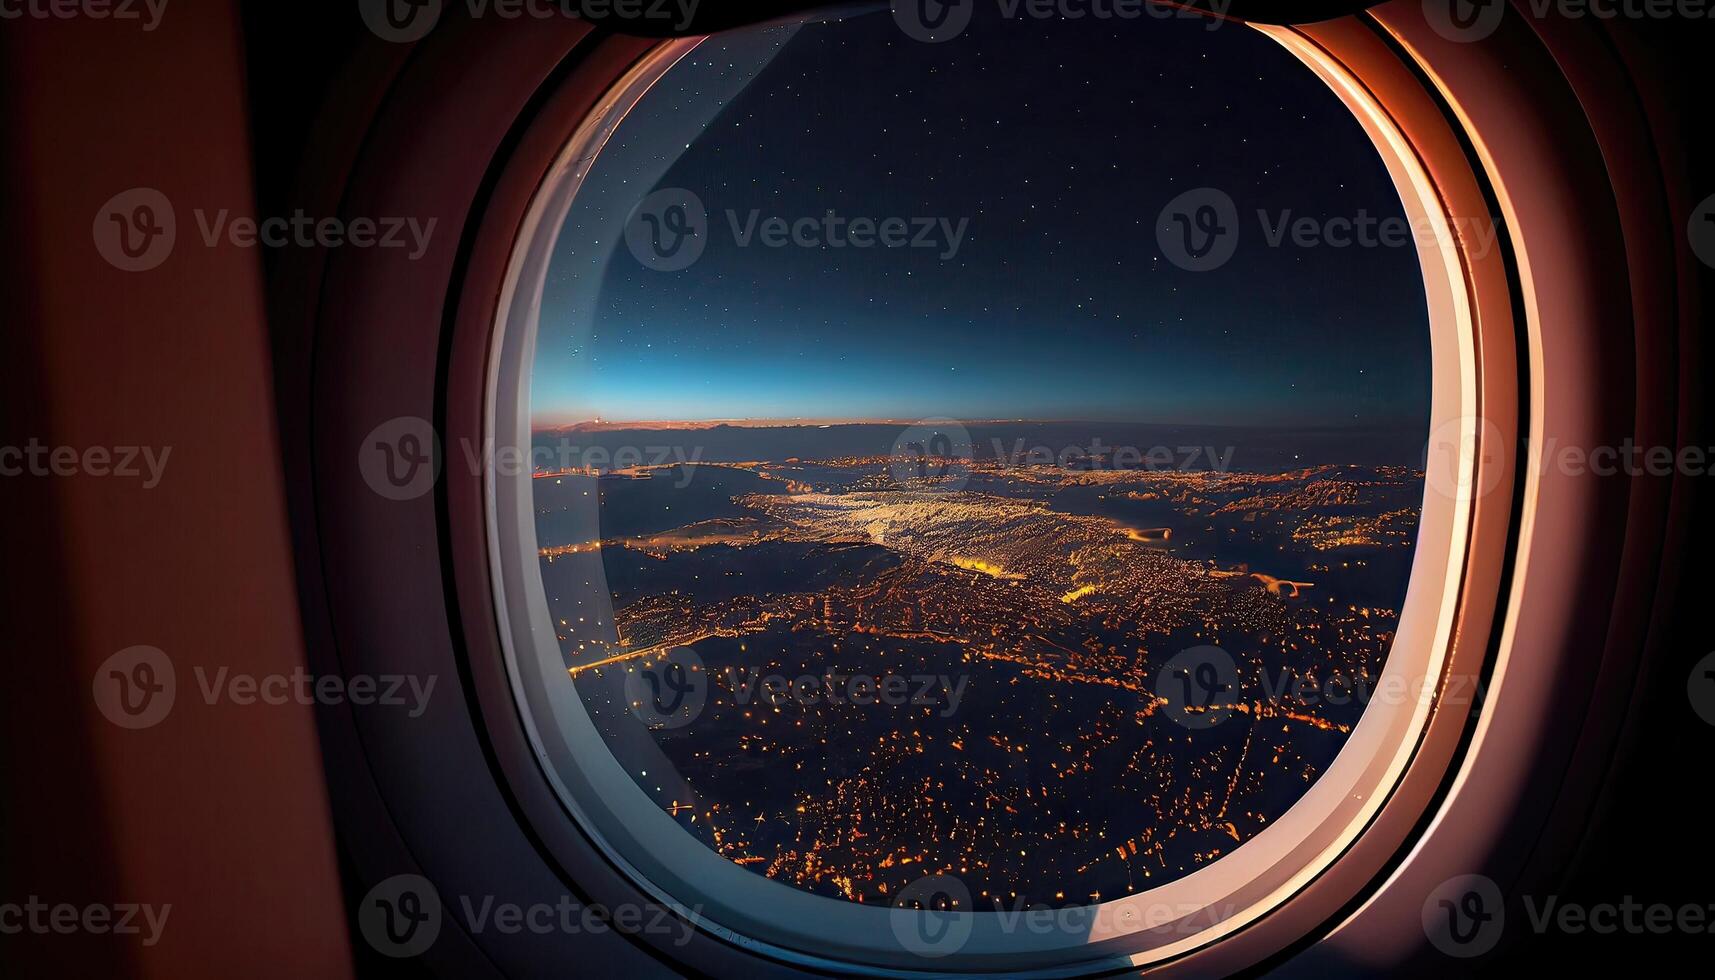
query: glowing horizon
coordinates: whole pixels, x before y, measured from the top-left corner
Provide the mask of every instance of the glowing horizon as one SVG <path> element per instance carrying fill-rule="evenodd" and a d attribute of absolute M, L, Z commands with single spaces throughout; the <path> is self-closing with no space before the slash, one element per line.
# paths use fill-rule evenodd
<path fill-rule="evenodd" d="M 610 429 L 688 429 L 724 426 L 740 428 L 827 427 L 858 425 L 915 425 L 932 421 L 949 421 L 968 426 L 1013 425 L 1115 425 L 1263 429 L 1287 430 L 1308 428 L 1349 429 L 1390 428 L 1390 423 L 1362 423 L 1347 425 L 1308 425 L 1300 423 L 1238 423 L 1162 419 L 1069 417 L 957 418 L 946 416 L 923 418 L 891 417 L 838 418 L 780 417 L 742 417 L 613 419 L 580 417 L 561 421 L 550 418 L 547 413 L 539 413 L 531 422 L 532 431 L 537 433 L 591 427 Z"/>

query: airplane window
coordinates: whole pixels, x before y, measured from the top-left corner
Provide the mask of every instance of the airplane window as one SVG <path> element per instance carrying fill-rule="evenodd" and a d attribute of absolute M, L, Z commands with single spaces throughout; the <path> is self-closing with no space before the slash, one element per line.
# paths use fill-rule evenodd
<path fill-rule="evenodd" d="M 1375 142 L 1324 82 L 1262 32 L 1182 14 L 1129 21 L 989 17 L 926 44 L 886 12 L 716 36 L 656 67 L 569 159 L 564 208 L 551 212 L 533 336 L 502 382 L 531 451 L 513 531 L 528 555 L 526 627 L 513 629 L 516 686 L 548 770 L 572 814 L 643 886 L 736 938 L 856 956 L 1042 954 L 1119 941 L 1189 910 L 1233 909 L 1294 879 L 1353 797 L 1351 780 L 1405 723 L 1371 718 L 1414 709 L 1429 669 L 1397 652 L 1430 499 L 1424 448 L 1438 412 L 1420 233 Z M 953 934 L 898 929 L 899 910 L 964 914 Z M 1051 935 L 1007 925 L 1020 910 L 1049 916 Z"/>

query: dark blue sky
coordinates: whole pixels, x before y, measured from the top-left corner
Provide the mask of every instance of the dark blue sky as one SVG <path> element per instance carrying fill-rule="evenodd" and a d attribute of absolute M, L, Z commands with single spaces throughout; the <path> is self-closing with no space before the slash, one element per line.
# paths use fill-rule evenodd
<path fill-rule="evenodd" d="M 887 14 L 707 43 L 669 73 L 634 111 L 598 162 L 565 227 L 549 276 L 534 383 L 534 411 L 541 421 L 749 418 L 1043 418 L 1336 426 L 1421 424 L 1429 408 L 1429 339 L 1418 256 L 1410 248 L 1267 247 L 1256 211 L 1316 217 L 1402 214 L 1397 193 L 1368 137 L 1327 88 L 1273 41 L 1236 24 L 1209 31 L 1202 20 L 1002 21 L 983 3 L 976 24 L 957 40 L 932 46 L 907 39 Z M 970 222 L 957 257 L 944 261 L 938 249 L 738 247 L 726 217 L 755 210 L 765 217 L 931 217 Z M 689 188 L 707 205 L 711 227 L 705 254 L 687 270 L 667 273 L 643 267 L 626 248 L 615 225 L 654 188 Z M 1211 273 L 1184 272 L 1162 256 L 1153 229 L 1163 206 L 1178 193 L 1206 185 L 1226 191 L 1237 202 L 1241 235 L 1235 258 Z M 778 51 L 739 92 L 761 53 Z"/>

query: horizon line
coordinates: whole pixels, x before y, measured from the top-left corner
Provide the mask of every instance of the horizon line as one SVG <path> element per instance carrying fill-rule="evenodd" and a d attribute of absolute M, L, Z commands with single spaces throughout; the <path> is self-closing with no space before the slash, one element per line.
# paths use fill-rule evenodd
<path fill-rule="evenodd" d="M 1413 422 L 1396 420 L 1344 424 L 1327 422 L 1242 423 L 1228 422 L 1202 422 L 1084 418 L 953 418 L 941 416 L 929 418 L 852 418 L 757 416 L 746 417 L 694 419 L 635 419 L 613 420 L 599 418 L 570 421 L 551 421 L 533 417 L 530 424 L 533 432 L 599 427 L 604 429 L 709 428 L 724 426 L 743 428 L 824 427 L 866 425 L 916 425 L 944 421 L 965 425 L 1026 424 L 1077 424 L 1198 426 L 1214 428 L 1299 428 L 1350 429 L 1412 426 Z"/>

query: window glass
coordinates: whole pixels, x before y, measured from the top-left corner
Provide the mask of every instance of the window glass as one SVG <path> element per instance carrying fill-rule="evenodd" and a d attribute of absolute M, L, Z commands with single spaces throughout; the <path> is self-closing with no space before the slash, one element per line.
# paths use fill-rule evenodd
<path fill-rule="evenodd" d="M 1280 820 L 1328 770 L 1368 705 L 1390 650 L 1413 565 L 1431 399 L 1429 330 L 1417 244 L 1386 166 L 1348 109 L 1284 49 L 1245 27 L 1156 11 L 1137 20 L 1011 18 L 978 4 L 974 21 L 929 44 L 888 12 L 707 40 L 655 82 L 601 149 L 561 228 L 545 286 L 530 384 L 535 526 L 542 583 L 568 685 L 639 797 L 704 849 L 758 877 L 839 902 L 888 906 L 928 875 L 953 878 L 977 909 L 1092 906 L 1174 881 L 1215 863 Z"/>

